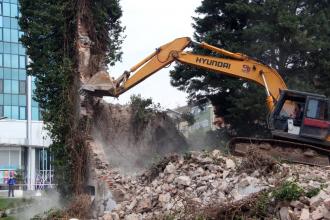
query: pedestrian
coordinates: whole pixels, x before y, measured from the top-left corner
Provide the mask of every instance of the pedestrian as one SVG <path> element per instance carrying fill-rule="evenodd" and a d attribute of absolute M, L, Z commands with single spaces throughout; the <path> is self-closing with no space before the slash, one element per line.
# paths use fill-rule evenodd
<path fill-rule="evenodd" d="M 9 198 L 11 194 L 12 196 L 13 198 L 14 196 L 14 187 L 16 183 L 15 177 L 14 179 L 12 175 L 10 175 L 10 177 L 7 182 L 8 184 L 8 196 Z"/>

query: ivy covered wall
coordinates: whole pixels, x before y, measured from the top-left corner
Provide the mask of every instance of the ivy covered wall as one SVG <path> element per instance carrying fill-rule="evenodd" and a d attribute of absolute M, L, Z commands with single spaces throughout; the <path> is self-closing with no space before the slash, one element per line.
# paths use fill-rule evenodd
<path fill-rule="evenodd" d="M 104 66 L 113 64 L 120 59 L 123 28 L 119 20 L 122 15 L 122 11 L 118 0 L 19 0 L 21 11 L 21 16 L 19 22 L 21 29 L 25 34 L 21 39 L 22 43 L 26 46 L 28 55 L 31 61 L 28 67 L 28 73 L 36 78 L 35 100 L 39 102 L 40 106 L 43 110 L 43 120 L 54 144 L 50 146 L 55 158 L 55 178 L 63 195 L 78 194 L 82 193 L 84 186 L 87 154 L 86 145 L 86 139 L 88 135 L 87 119 L 79 116 L 80 98 L 78 93 L 81 83 L 78 69 L 79 61 L 79 53 L 76 47 L 76 42 L 78 38 L 78 21 L 84 22 L 87 33 L 92 43 L 90 48 L 92 60 L 90 74 L 91 76 L 99 70 L 100 62 Z"/>

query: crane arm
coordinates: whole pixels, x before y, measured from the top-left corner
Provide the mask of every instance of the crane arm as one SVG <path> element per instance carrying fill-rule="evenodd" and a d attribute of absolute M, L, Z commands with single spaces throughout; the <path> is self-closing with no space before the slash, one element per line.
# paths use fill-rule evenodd
<path fill-rule="evenodd" d="M 201 47 L 225 56 L 229 58 L 222 58 L 200 55 L 183 51 L 189 44 L 194 43 L 187 37 L 183 38 L 178 38 L 162 46 L 133 67 L 115 80 L 108 79 L 112 82 L 105 82 L 104 76 L 101 77 L 96 74 L 91 78 L 91 82 L 83 86 L 83 89 L 100 96 L 112 96 L 117 97 L 144 80 L 148 77 L 175 61 L 213 71 L 213 72 L 247 80 L 252 81 L 264 87 L 267 94 L 267 104 L 269 109 L 272 110 L 276 101 L 280 95 L 280 90 L 287 88 L 286 84 L 276 70 L 266 65 L 243 54 L 230 52 L 205 43 L 197 44 Z M 95 82 L 100 82 L 100 80 L 96 80 L 92 78 L 102 78 L 101 84 L 96 85 Z"/>

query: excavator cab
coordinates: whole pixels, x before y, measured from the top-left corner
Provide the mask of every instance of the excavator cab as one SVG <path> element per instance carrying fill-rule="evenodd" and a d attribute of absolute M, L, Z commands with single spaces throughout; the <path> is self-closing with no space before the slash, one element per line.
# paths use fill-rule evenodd
<path fill-rule="evenodd" d="M 328 139 L 329 139 L 330 120 L 329 116 L 330 104 L 329 99 L 321 95 L 291 90 L 283 90 L 273 112 L 270 115 L 269 125 L 273 135 L 275 138 L 313 144 L 315 145 L 330 146 Z"/>

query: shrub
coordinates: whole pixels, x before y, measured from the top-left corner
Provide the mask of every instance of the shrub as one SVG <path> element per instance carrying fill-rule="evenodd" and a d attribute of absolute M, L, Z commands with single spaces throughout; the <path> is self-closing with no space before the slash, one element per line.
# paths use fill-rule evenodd
<path fill-rule="evenodd" d="M 304 190 L 295 182 L 290 181 L 286 181 L 280 185 L 280 187 L 273 191 L 273 195 L 276 201 L 290 201 L 300 199 L 298 198 L 304 194 Z"/>

